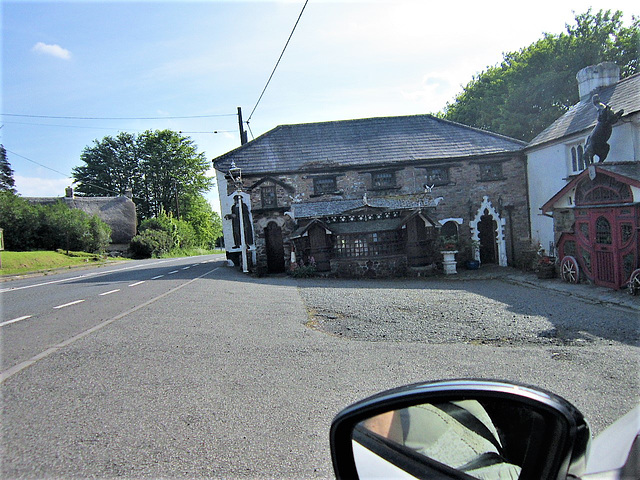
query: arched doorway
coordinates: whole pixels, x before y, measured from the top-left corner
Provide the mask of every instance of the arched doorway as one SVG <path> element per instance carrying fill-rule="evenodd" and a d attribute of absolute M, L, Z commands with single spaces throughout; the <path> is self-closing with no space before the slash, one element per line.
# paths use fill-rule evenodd
<path fill-rule="evenodd" d="M 276 224 L 278 223 L 272 221 L 268 223 L 266 228 L 264 229 L 266 246 L 267 262 L 268 273 L 281 273 L 285 271 L 284 250 L 281 228 Z"/>
<path fill-rule="evenodd" d="M 480 221 L 477 226 L 480 245 L 479 247 L 480 255 L 480 262 L 483 264 L 493 264 L 497 263 L 497 223 L 489 213 L 488 209 L 485 209 L 484 214 L 480 217 Z"/>
<path fill-rule="evenodd" d="M 474 257 L 482 263 L 493 263 L 503 266 L 507 266 L 507 258 L 505 236 L 504 230 L 506 222 L 492 205 L 487 196 L 484 196 L 481 204 L 475 216 L 469 223 L 471 230 L 471 240 L 476 242 L 479 246 L 474 248 Z"/>

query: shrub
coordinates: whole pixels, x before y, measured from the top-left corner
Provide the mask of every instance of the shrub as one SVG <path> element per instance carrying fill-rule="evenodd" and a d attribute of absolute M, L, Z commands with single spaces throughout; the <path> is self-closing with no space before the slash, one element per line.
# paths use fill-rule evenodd
<path fill-rule="evenodd" d="M 1 192 L 0 197 L 0 228 L 4 228 L 5 249 L 15 251 L 21 251 L 37 249 L 54 250 L 58 249 L 71 250 L 79 250 L 97 253 L 104 251 L 110 241 L 111 228 L 96 216 L 92 217 L 77 209 L 72 209 L 61 201 L 51 205 L 32 205 L 24 199 L 9 192 Z"/>
<path fill-rule="evenodd" d="M 149 229 L 144 231 L 132 238 L 130 245 L 130 250 L 133 256 L 137 258 L 144 258 L 157 257 L 167 253 L 173 248 L 173 238 L 166 232 L 158 230 Z"/>

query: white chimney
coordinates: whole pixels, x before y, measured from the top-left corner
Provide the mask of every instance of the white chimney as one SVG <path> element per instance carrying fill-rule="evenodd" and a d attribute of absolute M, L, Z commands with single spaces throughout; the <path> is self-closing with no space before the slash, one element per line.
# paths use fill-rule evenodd
<path fill-rule="evenodd" d="M 577 73 L 576 77 L 578 84 L 580 100 L 589 99 L 592 93 L 601 88 L 615 84 L 620 80 L 620 69 L 614 62 L 603 62 L 597 65 L 585 67 Z"/>

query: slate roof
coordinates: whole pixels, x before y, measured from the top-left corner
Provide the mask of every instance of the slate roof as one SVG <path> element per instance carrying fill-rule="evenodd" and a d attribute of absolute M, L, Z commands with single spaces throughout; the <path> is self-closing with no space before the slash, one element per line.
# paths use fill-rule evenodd
<path fill-rule="evenodd" d="M 281 125 L 240 147 L 214 159 L 214 165 L 217 170 L 227 172 L 233 160 L 245 175 L 285 173 L 303 171 L 325 171 L 332 168 L 350 168 L 362 166 L 383 166 L 411 161 L 463 158 L 521 151 L 526 144 L 518 140 L 437 118 L 430 115 L 415 115 L 413 116 L 388 117 L 289 125 Z"/>
<path fill-rule="evenodd" d="M 367 199 L 366 204 L 363 198 L 352 200 L 337 200 L 314 202 L 309 202 L 295 203 L 290 206 L 296 219 L 302 219 L 346 214 L 350 211 L 366 207 L 373 207 L 374 209 L 387 210 L 406 210 L 419 208 L 425 205 L 415 196 L 407 196 L 407 198 L 400 198 L 376 197 Z"/>
<path fill-rule="evenodd" d="M 592 129 L 595 125 L 597 120 L 597 111 L 592 102 L 592 96 L 590 95 L 577 104 L 573 106 L 563 115 L 533 139 L 529 144 L 527 148 L 533 147 L 584 131 Z M 599 94 L 601 102 L 611 106 L 615 112 L 623 108 L 625 112 L 623 118 L 630 114 L 640 111 L 640 73 L 626 78 L 611 86 L 602 88 L 595 92 Z"/>

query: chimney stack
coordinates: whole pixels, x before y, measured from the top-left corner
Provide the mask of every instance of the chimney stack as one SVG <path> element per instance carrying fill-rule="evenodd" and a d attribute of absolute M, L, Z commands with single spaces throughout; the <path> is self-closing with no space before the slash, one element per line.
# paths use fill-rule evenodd
<path fill-rule="evenodd" d="M 72 187 L 68 186 L 65 190 L 66 197 L 69 198 L 74 198 L 74 194 L 73 189 Z"/>
<path fill-rule="evenodd" d="M 594 92 L 601 88 L 616 84 L 620 79 L 620 69 L 614 62 L 603 62 L 597 65 L 585 67 L 577 73 L 576 78 L 578 82 L 580 101 L 588 100 Z"/>

